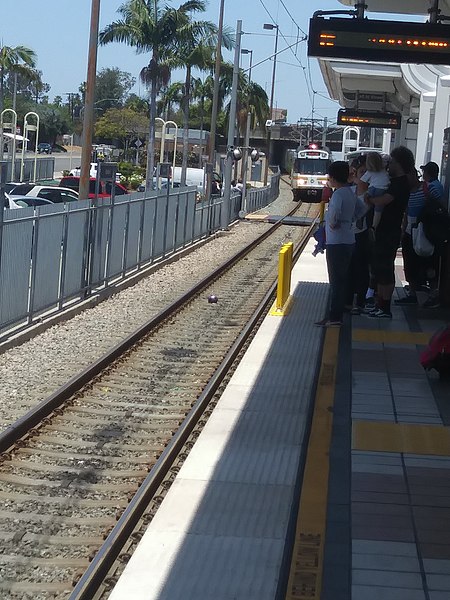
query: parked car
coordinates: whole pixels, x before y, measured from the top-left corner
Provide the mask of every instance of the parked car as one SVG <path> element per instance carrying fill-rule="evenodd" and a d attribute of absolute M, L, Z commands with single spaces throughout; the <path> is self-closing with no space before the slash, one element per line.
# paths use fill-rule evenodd
<path fill-rule="evenodd" d="M 52 201 L 42 198 L 31 196 L 20 196 L 12 195 L 8 197 L 20 208 L 40 206 L 45 206 L 54 204 Z"/>
<path fill-rule="evenodd" d="M 38 154 L 39 153 L 51 154 L 52 152 L 52 145 L 48 143 L 39 143 L 37 147 Z"/>
<path fill-rule="evenodd" d="M 9 195 L 8 193 L 5 193 L 5 201 L 4 208 L 7 209 L 16 209 L 21 208 Z"/>
<path fill-rule="evenodd" d="M 94 163 L 90 163 L 90 177 L 92 178 L 96 178 L 97 174 L 97 162 L 92 162 Z M 80 177 L 81 173 L 81 167 L 77 167 L 77 168 L 71 170 L 69 173 L 70 176 Z M 116 172 L 116 182 L 120 183 L 121 176 L 121 172 Z"/>
<path fill-rule="evenodd" d="M 128 194 L 128 190 L 124 186 L 117 182 L 113 184 L 110 182 L 100 182 L 100 187 L 98 197 L 103 198 L 109 198 L 111 195 L 112 185 L 115 185 L 115 196 Z M 79 193 L 79 187 L 80 177 L 76 176 L 66 176 L 61 179 L 60 185 L 75 191 Z M 92 177 L 89 181 L 89 193 L 88 197 L 91 199 L 95 198 L 96 179 Z"/>
<path fill-rule="evenodd" d="M 36 185 L 32 183 L 20 183 L 18 184 L 6 184 L 8 194 L 16 196 L 31 196 L 43 198 L 49 200 L 53 203 L 63 203 L 78 200 L 78 192 L 71 188 L 61 188 L 61 186 L 52 186 Z"/>

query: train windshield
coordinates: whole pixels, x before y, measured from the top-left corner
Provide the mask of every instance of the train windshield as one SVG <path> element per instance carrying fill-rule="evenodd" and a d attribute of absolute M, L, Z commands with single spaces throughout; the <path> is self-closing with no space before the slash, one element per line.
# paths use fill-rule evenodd
<path fill-rule="evenodd" d="M 302 174 L 313 175 L 326 175 L 328 168 L 329 164 L 329 160 L 325 159 L 299 158 L 297 158 L 294 163 L 294 172 Z"/>

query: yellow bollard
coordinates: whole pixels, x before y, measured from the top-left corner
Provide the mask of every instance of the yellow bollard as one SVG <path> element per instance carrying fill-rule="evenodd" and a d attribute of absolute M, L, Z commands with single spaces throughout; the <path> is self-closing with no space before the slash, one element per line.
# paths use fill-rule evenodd
<path fill-rule="evenodd" d="M 285 316 L 289 312 L 293 297 L 290 294 L 292 265 L 293 261 L 293 243 L 290 242 L 283 245 L 279 253 L 278 279 L 277 292 L 277 297 L 269 313 L 271 316 Z"/>

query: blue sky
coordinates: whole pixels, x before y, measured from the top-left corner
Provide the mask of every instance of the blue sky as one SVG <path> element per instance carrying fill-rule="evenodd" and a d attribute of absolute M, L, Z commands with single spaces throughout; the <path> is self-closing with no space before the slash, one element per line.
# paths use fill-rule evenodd
<path fill-rule="evenodd" d="M 0 32 L 1 45 L 15 46 L 24 45 L 34 49 L 38 58 L 38 67 L 43 73 L 43 80 L 51 85 L 50 97 L 78 91 L 79 84 L 85 80 L 91 4 L 91 0 L 2 0 Z M 279 51 L 297 40 L 297 26 L 307 32 L 309 19 L 314 10 L 343 9 L 343 5 L 336 0 L 225 0 L 225 23 L 235 30 L 237 18 L 243 20 L 243 47 L 253 50 L 253 64 L 265 60 L 272 54 L 275 40 L 272 32 L 263 30 L 263 23 L 276 22 L 280 28 Z M 278 56 L 274 105 L 288 109 L 288 120 L 295 123 L 300 117 L 311 117 L 313 96 L 316 117 L 335 118 L 338 105 L 321 95 L 328 96 L 315 59 L 308 60 L 306 56 L 306 42 L 300 42 L 296 51 L 287 49 Z M 132 49 L 122 44 L 112 44 L 98 49 L 98 68 L 113 67 L 129 72 L 138 79 L 139 72 L 146 63 L 146 55 L 136 55 Z M 101 0 L 100 28 L 117 18 L 117 10 L 122 0 Z M 272 70 L 272 62 L 266 61 L 253 70 L 252 78 L 265 88 L 269 96 Z M 202 18 L 218 22 L 219 0 L 210 0 L 207 11 Z M 147 93 L 142 85 L 137 84 L 134 91 L 143 96 Z M 242 56 L 242 67 L 248 66 L 248 56 Z M 182 79 L 182 73 L 173 73 L 172 80 Z M 180 5 L 179 0 L 172 0 L 174 6 Z M 289 16 L 283 3 L 293 18 Z M 312 89 L 319 93 L 312 94 Z"/>

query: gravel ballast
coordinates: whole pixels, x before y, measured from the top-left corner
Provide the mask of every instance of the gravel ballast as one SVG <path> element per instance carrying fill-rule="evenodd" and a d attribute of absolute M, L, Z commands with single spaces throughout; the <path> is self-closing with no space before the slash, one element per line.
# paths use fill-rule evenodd
<path fill-rule="evenodd" d="M 215 237 L 189 254 L 153 272 L 133 286 L 121 291 L 94 307 L 87 309 L 68 320 L 55 325 L 23 344 L 5 351 L 0 357 L 0 381 L 2 392 L 2 401 L 0 405 L 0 426 L 2 430 L 28 411 L 111 347 L 137 328 L 186 291 L 271 226 L 263 223 L 239 222 L 227 232 Z M 290 188 L 282 181 L 279 198 L 261 212 L 279 215 L 285 214 L 294 207 Z"/>

